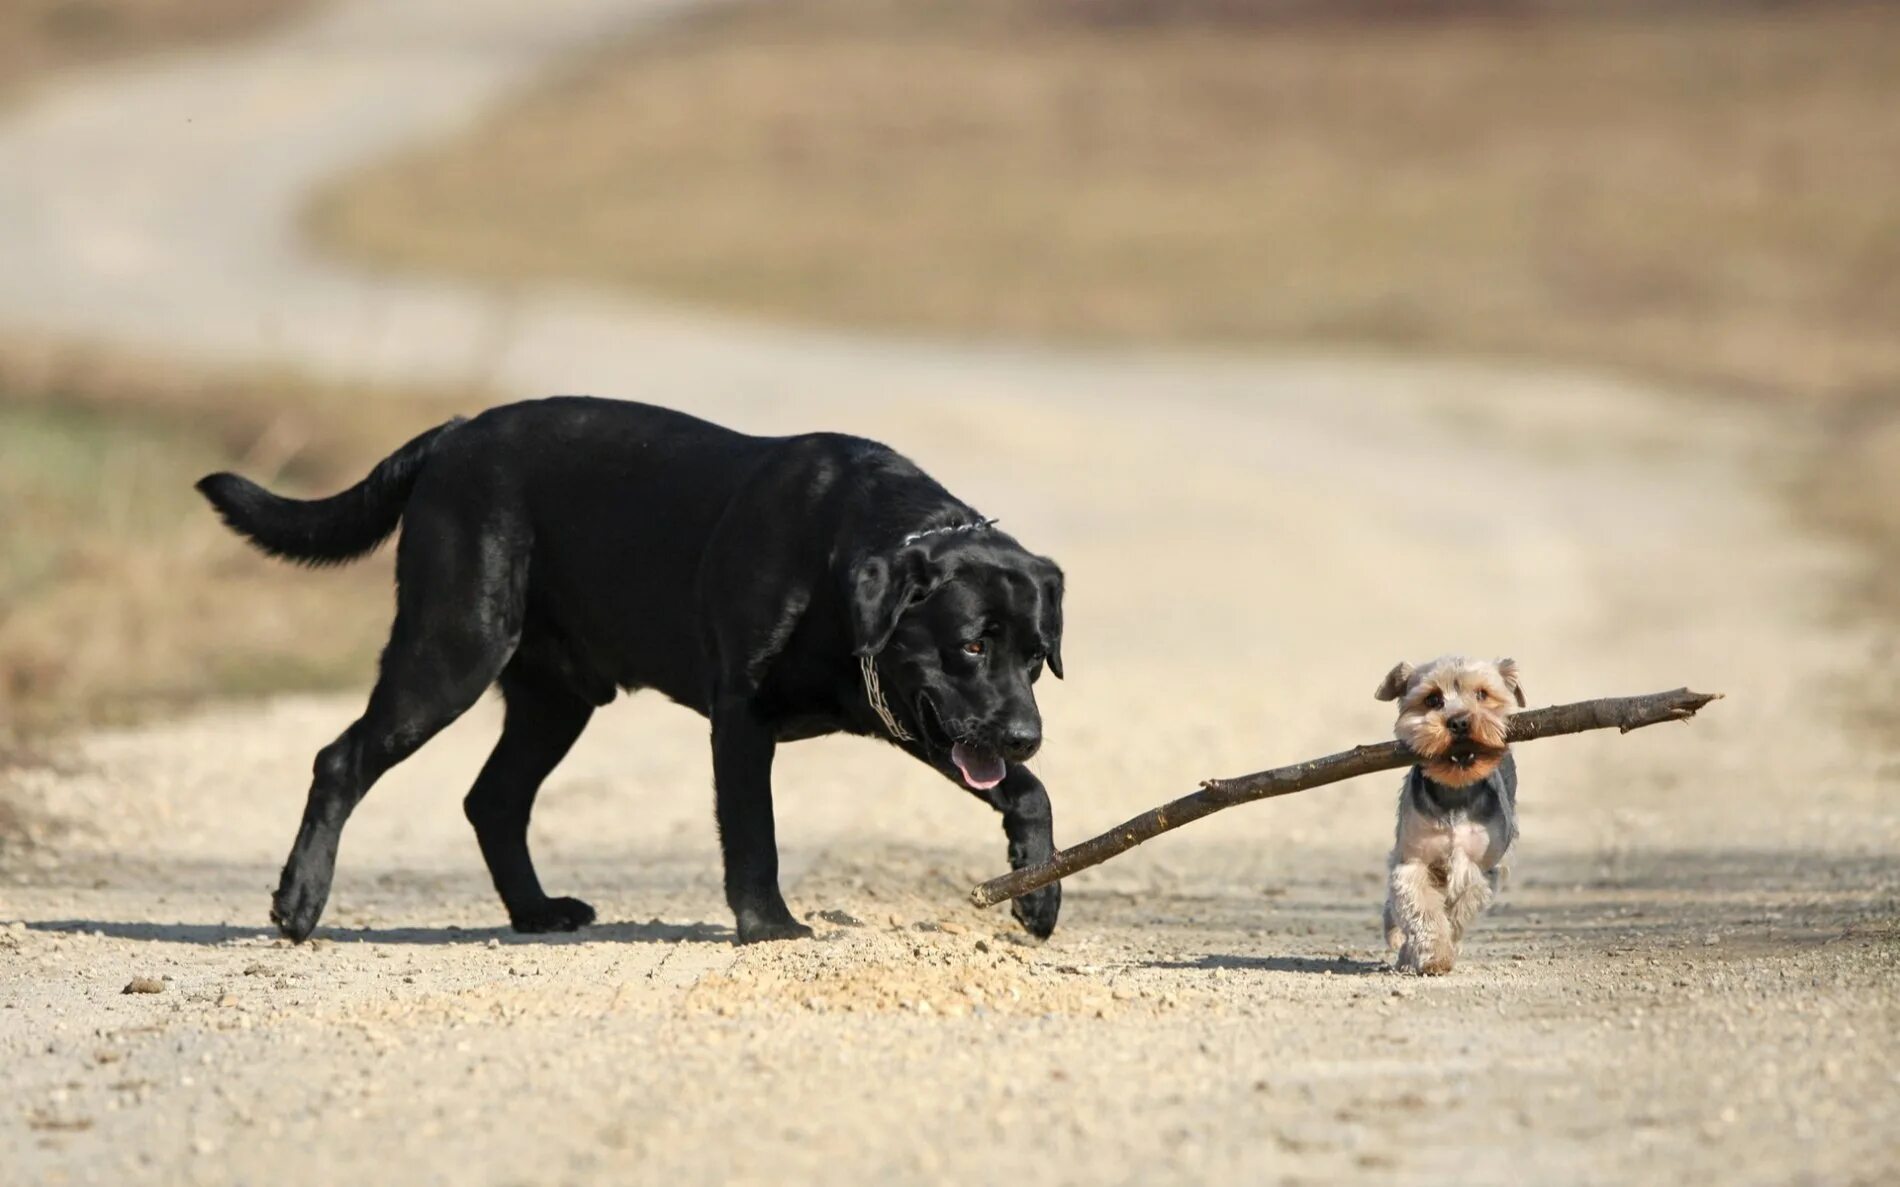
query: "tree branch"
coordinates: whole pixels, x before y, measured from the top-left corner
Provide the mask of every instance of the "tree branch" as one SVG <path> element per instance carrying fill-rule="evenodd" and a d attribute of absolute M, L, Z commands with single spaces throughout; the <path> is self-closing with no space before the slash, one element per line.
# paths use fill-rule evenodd
<path fill-rule="evenodd" d="M 1019 896 L 1107 860 L 1161 834 L 1228 807 L 1289 794 L 1367 774 L 1412 765 L 1417 757 L 1397 741 L 1388 741 L 1231 779 L 1204 780 L 1201 789 L 1144 813 L 1100 835 L 1054 854 L 1048 861 L 988 881 L 973 889 L 969 898 L 979 909 Z M 1598 729 L 1615 728 L 1622 732 L 1669 721 L 1686 721 L 1721 694 L 1698 694 L 1685 688 L 1635 697 L 1603 698 L 1518 713 L 1511 719 L 1508 737 L 1514 743 Z"/>

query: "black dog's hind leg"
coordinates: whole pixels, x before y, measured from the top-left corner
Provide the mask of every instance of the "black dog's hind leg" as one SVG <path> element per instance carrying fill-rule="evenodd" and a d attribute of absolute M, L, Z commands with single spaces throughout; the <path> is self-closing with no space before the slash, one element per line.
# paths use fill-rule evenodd
<path fill-rule="evenodd" d="M 379 778 L 471 707 L 500 672 L 516 647 L 524 569 L 505 548 L 493 547 L 502 532 L 492 525 L 443 523 L 444 516 L 416 516 L 411 510 L 398 558 L 398 611 L 365 714 L 319 754 L 302 822 L 273 898 L 272 918 L 284 935 L 301 942 L 314 930 L 329 896 L 341 832 L 354 808 Z"/>
<path fill-rule="evenodd" d="M 525 933 L 573 931 L 596 920 L 591 905 L 572 897 L 548 898 L 535 872 L 527 843 L 530 814 L 541 783 L 569 751 L 591 717 L 593 705 L 560 684 L 521 673 L 519 659 L 500 678 L 507 709 L 502 734 L 463 805 L 514 930 Z"/>
<path fill-rule="evenodd" d="M 723 857 L 726 899 L 735 914 L 738 943 L 810 937 L 813 929 L 796 921 L 784 901 L 778 885 L 778 865 L 771 781 L 776 739 L 771 727 L 760 720 L 745 697 L 718 697 L 711 713 L 717 820 Z"/>
<path fill-rule="evenodd" d="M 1012 762 L 1002 783 L 992 790 L 972 792 L 1001 812 L 1008 845 L 1008 859 L 1012 870 L 1038 865 L 1054 854 L 1052 810 L 1046 789 L 1034 773 Z M 1011 904 L 1012 915 L 1035 937 L 1047 939 L 1056 928 L 1061 902 L 1061 886 L 1058 882 L 1014 899 Z M 946 772 L 955 780 L 956 772 Z"/>
<path fill-rule="evenodd" d="M 315 929 L 330 892 L 341 832 L 351 813 L 381 775 L 413 753 L 473 704 L 492 680 L 493 672 L 466 667 L 458 679 L 439 684 L 421 674 L 422 664 L 385 658 L 384 671 L 364 715 L 318 755 L 303 819 L 273 898 L 272 918 L 284 935 L 301 942 Z"/>

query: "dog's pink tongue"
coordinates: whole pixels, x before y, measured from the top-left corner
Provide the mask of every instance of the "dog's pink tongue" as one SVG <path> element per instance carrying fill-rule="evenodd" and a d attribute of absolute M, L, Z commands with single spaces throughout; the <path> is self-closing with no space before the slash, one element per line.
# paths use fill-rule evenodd
<path fill-rule="evenodd" d="M 966 783 L 972 788 L 978 790 L 988 790 L 1000 783 L 1006 775 L 1005 761 L 999 756 L 978 751 L 962 743 L 956 743 L 950 755 L 959 769 Z"/>

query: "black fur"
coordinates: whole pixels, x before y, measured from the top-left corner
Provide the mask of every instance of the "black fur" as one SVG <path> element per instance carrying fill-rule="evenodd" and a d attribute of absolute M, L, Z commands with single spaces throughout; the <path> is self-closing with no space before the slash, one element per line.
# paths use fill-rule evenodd
<path fill-rule="evenodd" d="M 457 418 L 418 435 L 379 464 L 359 484 L 328 498 L 308 501 L 283 498 L 246 479 L 227 472 L 201 478 L 195 488 L 211 503 L 225 524 L 270 556 L 317 568 L 356 560 L 378 548 L 397 528 L 413 486 L 427 458 L 445 436 L 465 422 Z"/>
<path fill-rule="evenodd" d="M 1013 867 L 1039 862 L 1054 851 L 1048 794 L 1022 763 L 1041 745 L 1041 724 L 1032 687 L 1045 664 L 1060 677 L 1062 572 L 1000 531 L 972 526 L 981 518 L 899 454 L 873 441 L 825 432 L 776 439 L 746 436 L 677 412 L 628 402 L 568 397 L 510 405 L 419 435 L 343 494 L 309 502 L 283 498 L 228 473 L 198 483 L 225 521 L 268 553 L 307 564 L 336 564 L 368 553 L 400 525 L 397 614 L 366 713 L 318 755 L 304 818 L 274 898 L 272 915 L 285 935 L 302 940 L 315 928 L 329 894 L 340 833 L 351 811 L 377 780 L 499 683 L 507 703 L 503 734 L 464 804 L 511 922 L 520 931 L 571 930 L 594 920 L 588 904 L 543 893 L 525 839 L 536 791 L 601 706 L 622 690 L 653 688 L 709 717 L 726 891 L 741 942 L 808 935 L 779 892 L 770 772 L 778 743 L 840 731 L 893 739 L 866 700 L 860 663 L 869 658 L 910 752 L 1000 811 Z M 1033 934 L 1050 935 L 1060 908 L 1059 886 L 1017 900 L 1016 915 Z"/>

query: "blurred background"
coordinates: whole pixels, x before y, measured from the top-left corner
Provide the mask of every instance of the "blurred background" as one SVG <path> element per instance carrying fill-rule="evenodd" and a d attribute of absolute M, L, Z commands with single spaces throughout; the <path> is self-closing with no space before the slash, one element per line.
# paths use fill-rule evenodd
<path fill-rule="evenodd" d="M 1900 14 L 1887 4 L 1713 0 L 826 0 L 690 5 L 564 3 L 529 21 L 495 3 L 412 5 L 325 20 L 323 0 L 13 0 L 0 9 L 0 120 L 28 126 L 0 149 L 0 259 L 12 259 L 0 333 L 0 731 L 16 750 L 49 729 L 229 694 L 360 680 L 384 620 L 385 602 L 249 562 L 198 513 L 189 479 L 232 464 L 313 489 L 346 481 L 412 428 L 516 390 L 501 369 L 515 293 L 540 285 L 585 285 L 716 317 L 927 342 L 1475 360 L 1586 371 L 1693 394 L 1711 424 L 1736 407 L 1779 418 L 1799 456 L 1760 475 L 1806 524 L 1854 540 L 1870 563 L 1847 598 L 1863 611 L 1900 602 Z M 483 295 L 455 368 L 402 366 L 388 342 L 434 332 L 377 325 L 375 297 L 319 347 L 296 336 L 316 315 L 266 308 L 318 272 L 311 259 L 375 292 L 412 283 Z M 228 79 L 194 98 L 244 109 L 217 146 L 193 139 L 187 110 L 156 140 L 135 113 L 86 96 L 94 80 L 176 68 L 223 44 L 282 33 L 269 86 Z M 426 100 L 377 97 L 392 67 L 435 72 Z M 334 579 L 379 589 L 387 572 L 371 568 Z"/>
<path fill-rule="evenodd" d="M 0 1003 L 0 1058 L 13 1076 L 0 1139 L 22 1182 L 707 1181 L 1064 1182 L 1874 1182 L 1895 1163 L 1900 865 L 1900 5 L 1677 0 L 0 0 Z M 1369 694 L 1393 662 L 1455 649 L 1516 655 L 1534 705 L 1688 685 L 1729 695 L 1692 725 L 1522 747 L 1524 831 L 1504 904 L 1481 924 L 1456 976 L 1418 985 L 1387 974 L 1377 922 L 1396 780 L 1373 777 L 1227 814 L 1068 880 L 1063 929 L 1045 946 L 963 898 L 1005 858 L 992 815 L 890 748 L 839 738 L 783 748 L 775 772 L 785 891 L 819 942 L 732 948 L 711 821 L 704 722 L 652 696 L 604 711 L 541 798 L 533 839 L 552 891 L 596 902 L 602 923 L 577 937 L 515 936 L 504 923 L 453 796 L 473 781 L 499 725 L 493 698 L 387 778 L 354 816 L 323 938 L 290 950 L 260 932 L 312 754 L 358 712 L 390 614 L 390 557 L 317 574 L 262 560 L 215 523 L 191 483 L 228 467 L 300 496 L 339 490 L 422 426 L 499 401 L 565 391 L 653 400 L 757 433 L 833 428 L 887 440 L 1068 573 L 1064 681 L 1038 685 L 1058 839 L 1075 843 L 1195 784 L 1378 738 L 1392 718 Z M 159 978 L 160 996 L 120 996 L 132 974 Z"/>

